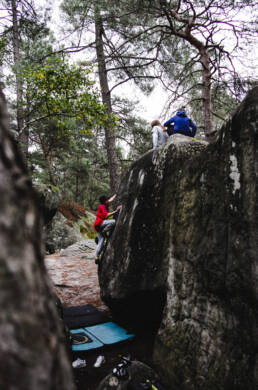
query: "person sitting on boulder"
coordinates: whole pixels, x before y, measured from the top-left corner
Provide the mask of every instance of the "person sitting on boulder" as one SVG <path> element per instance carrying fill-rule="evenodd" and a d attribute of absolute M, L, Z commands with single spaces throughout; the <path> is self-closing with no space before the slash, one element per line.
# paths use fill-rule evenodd
<path fill-rule="evenodd" d="M 157 120 L 155 120 L 151 122 L 152 132 L 153 148 L 155 149 L 160 146 L 164 144 L 167 140 L 168 139 L 168 135 L 166 131 L 166 128 L 162 126 L 160 122 Z"/>
<path fill-rule="evenodd" d="M 189 118 L 188 118 L 184 109 L 183 107 L 182 109 L 178 110 L 175 116 L 174 116 L 164 123 L 164 127 L 169 127 L 172 123 L 174 128 L 173 131 L 173 135 L 179 133 L 190 137 L 194 137 L 196 133 L 197 127 L 193 121 Z"/>
<path fill-rule="evenodd" d="M 98 243 L 97 245 L 95 263 L 98 264 L 99 260 L 99 256 L 101 252 L 103 246 L 104 240 L 104 236 L 106 232 L 113 230 L 114 227 L 116 222 L 115 219 L 106 219 L 120 211 L 121 206 L 118 206 L 115 211 L 109 212 L 109 206 L 112 201 L 116 198 L 116 194 L 109 199 L 105 196 L 104 195 L 99 198 L 100 204 L 98 208 L 97 213 L 96 219 L 94 225 L 94 227 L 98 234 Z"/>

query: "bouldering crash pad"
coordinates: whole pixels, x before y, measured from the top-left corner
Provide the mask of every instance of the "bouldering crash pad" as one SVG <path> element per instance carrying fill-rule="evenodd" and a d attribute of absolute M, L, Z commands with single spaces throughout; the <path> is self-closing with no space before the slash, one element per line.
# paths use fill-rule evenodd
<path fill-rule="evenodd" d="M 70 330 L 71 335 L 73 340 L 73 335 L 79 335 L 78 339 L 72 342 L 72 351 L 84 351 L 103 347 L 103 346 L 117 343 L 128 340 L 134 337 L 134 334 L 129 333 L 123 328 L 113 322 L 107 322 L 100 324 L 83 328 Z M 83 336 L 86 336 L 84 343 L 83 341 Z"/>
<path fill-rule="evenodd" d="M 111 344 L 120 342 L 131 338 L 134 337 L 134 334 L 130 334 L 126 330 L 115 323 L 113 322 L 108 322 L 100 324 L 94 326 L 90 326 L 85 328 L 89 333 L 89 334 L 94 336 L 99 339 L 99 340 L 105 344 Z"/>
<path fill-rule="evenodd" d="M 95 307 L 89 304 L 79 306 L 63 307 L 63 318 L 64 322 L 70 330 L 71 329 L 83 328 L 85 327 L 103 323 L 104 322 L 108 321 L 108 317 L 100 311 Z"/>
<path fill-rule="evenodd" d="M 72 350 L 75 351 L 83 351 L 95 349 L 103 347 L 104 344 L 102 342 L 92 335 L 89 335 L 89 334 L 85 329 L 81 328 L 82 329 L 70 330 L 72 342 Z M 74 336 L 80 336 L 78 337 L 72 337 Z M 82 341 L 77 341 L 80 340 Z"/>

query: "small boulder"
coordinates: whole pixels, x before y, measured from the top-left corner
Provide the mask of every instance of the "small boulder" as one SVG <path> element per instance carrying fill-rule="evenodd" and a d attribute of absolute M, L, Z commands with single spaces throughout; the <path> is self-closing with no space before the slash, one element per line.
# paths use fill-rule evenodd
<path fill-rule="evenodd" d="M 56 187 L 49 185 L 36 185 L 35 188 L 37 192 L 38 196 L 39 205 L 42 211 L 44 220 L 44 225 L 46 225 L 52 220 L 56 213 L 61 200 L 60 195 Z"/>
<path fill-rule="evenodd" d="M 152 381 L 159 381 L 159 378 L 156 372 L 151 368 L 145 364 L 139 361 L 133 360 L 125 369 L 125 376 L 120 377 L 115 375 L 112 373 L 105 377 L 101 382 L 97 388 L 97 390 L 126 390 L 126 389 L 130 390 L 135 388 L 135 384 L 145 383 L 146 384 Z"/>

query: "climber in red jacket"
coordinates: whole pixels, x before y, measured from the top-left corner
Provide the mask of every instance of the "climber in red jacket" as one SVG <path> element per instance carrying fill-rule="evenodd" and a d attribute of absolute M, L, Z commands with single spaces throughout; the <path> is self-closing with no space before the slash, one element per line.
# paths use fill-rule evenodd
<path fill-rule="evenodd" d="M 99 198 L 100 204 L 98 208 L 97 213 L 96 219 L 94 225 L 95 230 L 98 232 L 98 246 L 97 244 L 95 263 L 97 264 L 99 261 L 99 256 L 101 252 L 104 241 L 104 237 L 103 232 L 104 234 L 108 231 L 112 231 L 114 227 L 116 222 L 115 219 L 107 219 L 111 216 L 117 213 L 118 213 L 121 208 L 121 205 L 117 207 L 114 211 L 110 212 L 109 211 L 109 206 L 112 201 L 116 198 L 116 194 L 109 199 L 105 196 L 102 196 Z"/>

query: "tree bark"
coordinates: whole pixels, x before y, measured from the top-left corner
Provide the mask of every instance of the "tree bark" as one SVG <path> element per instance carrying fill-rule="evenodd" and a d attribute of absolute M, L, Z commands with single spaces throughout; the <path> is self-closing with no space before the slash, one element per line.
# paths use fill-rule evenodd
<path fill-rule="evenodd" d="M 16 109 L 17 127 L 19 135 L 19 140 L 21 147 L 22 152 L 23 150 L 25 162 L 27 161 L 28 149 L 28 133 L 25 129 L 24 124 L 24 118 L 22 105 L 23 97 L 23 81 L 20 75 L 20 49 L 19 32 L 17 12 L 17 4 L 16 0 L 12 0 L 12 11 L 13 33 L 13 53 L 15 69 L 16 85 L 16 97 L 17 107 Z"/>
<path fill-rule="evenodd" d="M 96 49 L 98 65 L 98 69 L 101 91 L 103 104 L 106 106 L 107 113 L 110 114 L 112 113 L 112 109 L 110 92 L 108 84 L 107 73 L 106 67 L 104 50 L 103 43 L 103 25 L 101 16 L 95 6 L 95 23 L 96 45 Z M 106 126 L 105 127 L 105 137 L 107 152 L 109 170 L 110 180 L 110 185 L 112 193 L 116 193 L 118 190 L 120 182 L 120 176 L 118 160 L 116 149 L 115 140 L 116 142 L 115 136 L 113 130 Z"/>
<path fill-rule="evenodd" d="M 0 234 L 0 242 L 1 246 L 0 263 L 0 352 L 1 359 L 0 372 L 0 388 L 16 390 L 69 390 L 74 389 L 70 363 L 68 359 L 63 339 L 62 324 L 57 313 L 55 298 L 44 264 L 43 253 L 43 245 L 41 229 L 42 225 L 42 218 L 37 201 L 37 196 L 27 175 L 23 159 L 8 131 L 7 116 L 3 95 L 0 90 Z"/>
<path fill-rule="evenodd" d="M 212 113 L 211 90 L 211 81 L 210 62 L 209 55 L 207 50 L 204 45 L 190 34 L 189 35 L 186 40 L 198 50 L 200 55 L 200 60 L 202 67 L 202 97 L 203 105 L 202 103 L 204 129 L 205 135 L 209 135 L 212 131 Z"/>
<path fill-rule="evenodd" d="M 76 173 L 75 178 L 75 202 L 78 203 L 79 195 L 79 180 L 78 173 Z"/>
<path fill-rule="evenodd" d="M 192 29 L 195 19 L 196 15 L 194 12 L 194 17 L 185 18 L 181 16 L 178 12 L 180 6 L 180 2 L 177 10 L 170 7 L 165 0 L 159 0 L 160 6 L 167 18 L 169 24 L 169 28 L 172 35 L 176 36 L 188 42 L 193 47 L 198 50 L 200 57 L 200 62 L 202 66 L 202 98 L 203 120 L 205 135 L 209 135 L 212 131 L 212 122 L 211 118 L 212 114 L 211 91 L 211 81 L 210 60 L 209 56 L 208 49 L 203 43 L 192 34 Z M 176 29 L 174 21 L 181 23 L 181 27 Z"/>
<path fill-rule="evenodd" d="M 56 186 L 56 183 L 53 171 L 52 155 L 51 151 L 47 150 L 47 148 L 45 145 L 44 141 L 41 136 L 40 139 L 40 140 L 43 153 L 45 161 L 47 166 L 47 170 L 49 175 L 49 179 L 50 183 L 54 186 Z"/>

